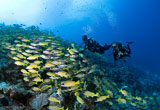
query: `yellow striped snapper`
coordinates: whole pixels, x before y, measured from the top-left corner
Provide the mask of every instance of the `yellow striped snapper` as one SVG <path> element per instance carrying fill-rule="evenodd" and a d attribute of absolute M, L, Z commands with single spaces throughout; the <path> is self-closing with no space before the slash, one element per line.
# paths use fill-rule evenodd
<path fill-rule="evenodd" d="M 10 50 L 12 50 L 13 51 L 18 49 L 15 48 L 10 48 Z"/>
<path fill-rule="evenodd" d="M 47 62 L 44 67 L 44 68 L 48 68 L 56 66 L 50 62 Z"/>
<path fill-rule="evenodd" d="M 47 75 L 53 77 L 55 77 L 55 73 L 49 72 L 48 71 Z"/>
<path fill-rule="evenodd" d="M 13 57 L 14 60 L 22 60 L 17 57 Z"/>
<path fill-rule="evenodd" d="M 16 47 L 21 47 L 23 45 L 21 44 L 16 44 Z"/>
<path fill-rule="evenodd" d="M 30 78 L 40 77 L 40 74 L 32 74 L 31 73 Z"/>
<path fill-rule="evenodd" d="M 31 50 L 25 50 L 25 52 L 29 53 L 33 53 L 35 51 Z"/>
<path fill-rule="evenodd" d="M 64 110 L 64 107 L 60 107 L 62 108 L 55 106 L 48 106 L 48 109 L 53 110 Z"/>
<path fill-rule="evenodd" d="M 37 77 L 33 79 L 33 81 L 38 82 L 43 82 L 43 79 L 39 78 L 41 77 Z"/>
<path fill-rule="evenodd" d="M 32 46 L 28 46 L 28 48 L 33 49 L 38 49 L 36 47 Z"/>
<path fill-rule="evenodd" d="M 30 42 L 30 40 L 26 39 L 22 39 L 23 42 Z"/>
<path fill-rule="evenodd" d="M 60 61 L 53 61 L 52 64 L 59 65 L 65 64 L 63 63 L 65 62 Z"/>
<path fill-rule="evenodd" d="M 96 94 L 92 92 L 88 91 L 85 91 L 84 94 L 85 96 L 90 97 L 98 97 L 99 93 L 96 93 Z"/>
<path fill-rule="evenodd" d="M 53 54 L 53 52 L 45 51 L 43 51 L 44 54 L 48 54 L 49 55 Z"/>
<path fill-rule="evenodd" d="M 40 88 L 36 87 L 32 87 L 32 90 L 38 92 L 42 91 L 41 90 Z"/>
<path fill-rule="evenodd" d="M 34 64 L 38 64 L 36 65 L 43 63 L 43 61 L 36 60 L 35 62 L 34 60 Z"/>
<path fill-rule="evenodd" d="M 17 54 L 17 58 L 18 57 L 22 59 L 26 59 L 26 57 L 25 57 L 21 54 Z"/>
<path fill-rule="evenodd" d="M 16 61 L 15 64 L 19 66 L 22 66 L 27 65 L 25 63 L 20 61 Z"/>
<path fill-rule="evenodd" d="M 31 42 L 31 46 L 38 46 L 38 44 L 32 43 Z"/>
<path fill-rule="evenodd" d="M 50 69 L 56 71 L 61 69 L 62 68 L 54 67 Z"/>
<path fill-rule="evenodd" d="M 27 52 L 22 52 L 23 55 L 27 56 L 31 56 L 33 54 L 25 53 Z"/>
<path fill-rule="evenodd" d="M 28 69 L 29 72 L 33 73 L 37 73 L 39 72 L 33 69 Z"/>
<path fill-rule="evenodd" d="M 64 87 L 72 87 L 77 85 L 80 84 L 80 81 L 76 81 L 78 82 L 68 80 L 68 81 L 61 82 L 61 86 Z"/>
<path fill-rule="evenodd" d="M 45 59 L 49 59 L 51 58 L 45 55 L 40 55 L 41 58 Z"/>
<path fill-rule="evenodd" d="M 58 75 L 59 76 L 68 78 L 66 77 L 70 76 L 66 74 L 68 73 L 64 71 L 61 71 L 54 73 Z"/>
<path fill-rule="evenodd" d="M 32 63 L 28 66 L 27 67 L 26 69 L 31 69 L 36 68 L 40 69 L 40 66 L 36 65 L 38 64 Z"/>
<path fill-rule="evenodd" d="M 42 91 L 44 91 L 50 88 L 52 88 L 52 85 L 43 85 L 41 88 Z"/>
<path fill-rule="evenodd" d="M 48 46 L 48 42 L 41 42 L 37 45 L 42 46 Z"/>
<path fill-rule="evenodd" d="M 62 102 L 54 97 L 49 97 L 48 99 L 49 101 L 61 103 Z"/>
<path fill-rule="evenodd" d="M 30 56 L 26 59 L 30 60 L 34 60 L 39 58 L 41 56 L 39 55 L 32 55 L 34 56 Z"/>
<path fill-rule="evenodd" d="M 106 100 L 108 98 L 110 98 L 109 94 L 108 96 L 101 96 L 97 98 L 95 102 L 98 102 Z"/>

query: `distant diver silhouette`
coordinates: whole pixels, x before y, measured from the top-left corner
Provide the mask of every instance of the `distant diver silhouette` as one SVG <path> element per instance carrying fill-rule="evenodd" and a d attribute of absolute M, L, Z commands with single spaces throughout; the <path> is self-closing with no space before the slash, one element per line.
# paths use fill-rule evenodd
<path fill-rule="evenodd" d="M 101 54 L 105 54 L 103 53 L 111 47 L 111 45 L 107 45 L 106 42 L 104 46 L 102 46 L 96 41 L 91 38 L 87 38 L 87 35 L 83 35 L 82 37 L 82 41 L 83 39 L 85 46 L 84 44 L 84 49 L 87 49 L 92 52 L 96 52 Z"/>

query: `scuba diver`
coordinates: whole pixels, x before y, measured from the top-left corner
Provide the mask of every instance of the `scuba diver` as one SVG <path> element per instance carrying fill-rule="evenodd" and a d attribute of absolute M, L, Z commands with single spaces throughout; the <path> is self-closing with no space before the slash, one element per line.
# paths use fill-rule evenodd
<path fill-rule="evenodd" d="M 82 40 L 83 40 L 85 45 L 84 44 L 84 49 L 87 49 L 92 52 L 96 52 L 102 54 L 104 54 L 105 50 L 108 50 L 111 46 L 112 45 L 107 45 L 106 42 L 104 46 L 102 46 L 97 42 L 91 38 L 87 38 L 87 35 L 83 35 Z"/>
<path fill-rule="evenodd" d="M 132 44 L 134 42 L 126 42 L 127 44 L 127 46 L 123 46 L 121 42 L 114 42 L 110 45 L 112 45 L 113 51 L 114 60 L 117 61 L 117 60 L 127 56 L 130 57 L 131 51 L 129 44 Z"/>

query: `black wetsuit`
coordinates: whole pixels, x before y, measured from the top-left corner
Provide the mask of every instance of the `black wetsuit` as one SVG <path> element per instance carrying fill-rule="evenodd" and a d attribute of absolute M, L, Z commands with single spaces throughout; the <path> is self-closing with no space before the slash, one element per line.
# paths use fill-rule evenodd
<path fill-rule="evenodd" d="M 84 48 L 85 49 L 87 49 L 92 52 L 96 52 L 102 54 L 104 54 L 105 50 L 107 50 L 112 46 L 110 45 L 105 44 L 105 46 L 102 46 L 97 42 L 91 38 L 86 39 L 88 40 L 84 40 L 85 45 Z"/>
<path fill-rule="evenodd" d="M 122 46 L 118 45 L 118 46 L 114 48 L 113 53 L 114 59 L 115 61 L 124 57 L 129 56 L 130 58 L 131 50 L 129 44 L 126 45 L 128 46 L 124 46 L 120 45 Z"/>

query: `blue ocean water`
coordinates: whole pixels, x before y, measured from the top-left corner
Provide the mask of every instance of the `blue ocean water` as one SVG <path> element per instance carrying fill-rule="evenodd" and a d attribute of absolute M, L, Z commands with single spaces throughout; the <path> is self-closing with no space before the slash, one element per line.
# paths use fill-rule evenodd
<path fill-rule="evenodd" d="M 66 18 L 66 23 L 65 21 L 63 26 L 62 23 L 60 26 L 56 27 L 59 31 L 60 35 L 67 39 L 82 43 L 81 38 L 82 34 L 88 34 L 88 36 L 93 38 L 102 44 L 107 43 L 109 44 L 114 41 L 120 41 L 124 42 L 128 41 L 132 41 L 135 43 L 131 46 L 132 50 L 132 56 L 130 60 L 138 67 L 141 68 L 147 72 L 149 72 L 160 73 L 159 66 L 160 68 L 160 57 L 159 59 L 160 53 L 160 48 L 159 50 L 160 44 L 159 45 L 160 37 L 159 39 L 160 33 L 160 28 L 159 1 L 157 0 L 153 1 L 149 0 L 140 0 L 142 1 L 134 0 L 129 1 L 123 0 L 124 1 L 112 0 L 103 0 L 97 1 L 93 3 L 89 3 L 85 0 L 86 4 L 83 6 L 77 6 L 75 13 L 72 15 L 70 15 L 70 19 Z M 60 17 L 62 20 L 61 16 Z"/>
<path fill-rule="evenodd" d="M 55 97 L 63 102 L 62 104 L 66 110 L 69 105 L 73 110 L 73 105 L 85 109 L 90 107 L 96 109 L 97 108 L 101 110 L 101 107 L 106 107 L 114 109 L 119 107 L 126 108 L 132 106 L 137 106 L 138 108 L 149 109 L 159 108 L 159 104 L 156 103 L 160 100 L 159 94 L 160 68 L 160 42 L 160 9 L 159 7 L 160 1 L 156 0 L 132 0 L 128 1 L 124 0 L 65 0 L 62 1 L 58 0 L 13 0 L 0 0 L 0 27 L 2 31 L 0 29 L 0 37 L 2 48 L 0 48 L 1 63 L 0 67 L 0 76 L 1 90 L 6 90 L 7 94 L 1 91 L 0 95 L 0 106 L 7 106 L 18 105 L 19 101 L 24 105 L 29 107 L 31 106 L 39 109 L 48 106 L 48 96 Z M 85 35 L 94 39 L 102 45 L 106 43 L 109 44 L 116 41 L 121 41 L 125 46 L 127 41 L 134 41 L 131 45 L 131 57 L 127 58 L 127 62 L 122 60 L 114 61 L 112 47 L 101 56 L 100 54 L 93 54 L 88 52 L 81 54 L 79 51 L 74 53 L 76 45 L 72 44 L 72 45 L 63 42 L 60 37 L 55 38 L 47 35 L 49 33 L 41 33 L 38 29 L 53 32 L 56 36 L 60 36 L 65 40 L 72 41 L 82 45 L 82 36 Z M 74 85 L 78 86 L 79 85 L 84 87 L 77 88 L 75 89 L 76 91 L 74 95 L 70 93 L 62 97 L 55 95 L 62 89 L 63 92 L 68 91 L 62 83 L 67 80 L 73 81 Z M 52 58 L 56 56 L 50 57 L 50 49 L 53 49 L 60 57 L 62 65 L 58 63 L 51 71 L 51 68 L 44 69 L 46 65 L 53 61 L 55 63 Z M 84 96 L 85 91 L 87 90 L 95 93 L 93 97 L 99 97 L 105 95 L 112 97 L 104 103 L 98 103 L 90 98 Z M 27 58 L 20 55 L 25 54 L 30 51 L 40 62 L 40 66 L 36 67 L 34 62 L 31 60 L 23 60 Z M 54 83 L 50 80 L 54 77 L 49 77 L 50 71 L 61 75 L 61 70 L 55 70 L 61 66 L 65 70 L 63 71 L 64 77 L 57 77 L 61 79 L 56 79 Z M 34 25 L 39 27 L 36 29 L 32 27 L 24 29 L 19 25 L 13 25 L 14 24 L 24 24 L 26 27 Z M 35 67 L 33 67 L 36 71 L 28 69 L 25 64 L 31 64 L 33 63 Z M 73 67 L 71 71 L 62 64 L 63 60 L 68 65 Z M 27 74 L 31 71 L 39 74 L 39 76 L 32 74 L 35 79 L 34 79 Z M 21 93 L 22 97 L 15 98 L 8 95 L 9 91 L 13 96 Z M 86 105 L 82 105 L 83 101 L 80 102 L 80 98 L 85 99 Z M 81 57 L 75 60 L 77 53 Z M 34 95 L 30 93 L 31 89 L 34 89 Z M 27 90 L 29 90 L 27 95 L 22 93 Z M 41 94 L 37 95 L 36 91 L 41 92 Z M 54 48 L 49 49 L 48 44 Z M 12 59 L 9 63 L 8 57 L 12 58 Z M 34 81 L 39 83 L 34 86 Z M 52 88 L 56 88 L 50 91 L 47 89 Z M 71 72 L 69 78 L 67 72 Z M 26 98 L 26 102 L 20 99 Z M 75 101 L 79 100 L 81 105 Z M 87 76 L 84 83 L 84 76 Z M 26 47 L 31 49 L 26 51 Z M 35 53 L 31 51 L 35 48 Z M 22 88 L 18 86 L 22 83 Z M 28 102 L 31 98 L 33 102 Z M 29 36 L 27 36 L 32 34 L 33 38 Z M 53 46 L 56 44 L 56 50 Z M 15 91 L 20 91 L 19 93 L 13 92 Z M 14 47 L 16 45 L 16 49 L 10 47 Z M 21 58 L 19 62 L 17 58 Z M 71 61 L 73 65 L 69 65 Z M 95 94 L 99 92 L 99 96 Z M 80 94 L 78 98 L 76 94 Z M 90 106 L 90 102 L 94 107 Z M 7 25 L 12 25 L 11 28 Z M 49 56 L 44 54 L 49 53 Z M 74 73 L 78 74 L 76 77 Z M 53 94 L 49 94 L 51 91 Z M 45 89 L 43 92 L 42 88 Z M 43 99 L 40 101 L 36 100 Z M 13 58 L 15 62 L 13 63 Z M 106 96 L 102 98 L 107 98 Z"/>
<path fill-rule="evenodd" d="M 73 2 L 71 6 L 69 3 L 65 3 L 72 9 L 66 12 L 64 8 L 64 14 L 56 16 L 50 13 L 47 17 L 55 18 L 57 22 L 59 22 L 58 18 L 60 18 L 60 25 L 58 25 L 55 28 L 59 30 L 59 34 L 66 39 L 72 40 L 77 42 L 82 43 L 81 36 L 86 33 L 88 36 L 93 38 L 102 44 L 107 43 L 109 44 L 114 41 L 120 41 L 124 42 L 128 41 L 132 41 L 135 43 L 131 46 L 132 50 L 132 56 L 130 59 L 136 66 L 141 68 L 147 72 L 156 73 L 160 73 L 159 66 L 160 68 L 160 60 L 159 55 L 160 57 L 160 51 L 159 47 L 160 47 L 159 41 L 160 31 L 160 21 L 159 0 L 150 1 L 152 0 L 140 0 L 142 1 L 134 0 L 129 1 L 123 0 L 124 1 L 112 0 L 103 0 L 95 1 L 86 0 L 82 1 L 77 1 L 77 4 Z M 66 5 L 62 3 L 58 3 L 68 9 Z M 56 8 L 61 11 L 60 7 Z M 52 7 L 51 3 L 48 7 Z M 53 25 L 52 21 L 48 21 Z M 66 13 L 73 13 L 71 14 L 65 14 Z M 75 4 L 76 6 L 71 7 Z M 45 21 L 44 22 L 45 25 Z"/>

